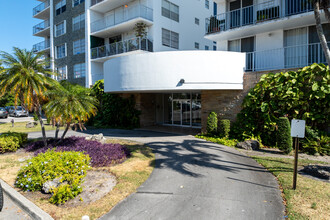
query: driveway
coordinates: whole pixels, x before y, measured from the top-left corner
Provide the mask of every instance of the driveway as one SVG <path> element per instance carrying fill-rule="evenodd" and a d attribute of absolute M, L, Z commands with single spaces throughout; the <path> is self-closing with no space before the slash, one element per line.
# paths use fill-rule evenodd
<path fill-rule="evenodd" d="M 144 143 L 151 147 L 156 156 L 155 169 L 147 181 L 133 194 L 121 202 L 105 215 L 101 219 L 203 219 L 211 220 L 216 219 L 284 219 L 284 208 L 279 187 L 275 178 L 255 161 L 234 149 L 224 146 L 207 142 L 188 135 L 177 135 L 147 131 L 108 130 L 89 130 L 83 133 L 70 131 L 68 135 L 85 136 L 89 134 L 103 133 L 106 137 L 127 139 Z M 30 133 L 28 137 L 39 137 L 41 133 Z M 48 132 L 52 136 L 54 132 Z"/>

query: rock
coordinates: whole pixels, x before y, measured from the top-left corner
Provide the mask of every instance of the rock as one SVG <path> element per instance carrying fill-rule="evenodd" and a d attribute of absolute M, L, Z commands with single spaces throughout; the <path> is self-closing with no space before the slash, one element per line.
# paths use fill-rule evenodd
<path fill-rule="evenodd" d="M 319 178 L 324 179 L 329 181 L 330 179 L 330 166 L 326 165 L 307 165 L 300 171 L 310 175 Z"/>
<path fill-rule="evenodd" d="M 52 193 L 50 192 L 51 190 L 52 189 L 58 187 L 60 184 L 61 186 L 61 179 L 63 178 L 59 177 L 61 178 L 55 178 L 54 180 L 50 180 L 44 183 L 42 189 L 43 192 L 46 193 Z"/>
<path fill-rule="evenodd" d="M 29 122 L 26 124 L 26 128 L 33 128 L 39 124 L 36 122 Z"/>
<path fill-rule="evenodd" d="M 104 143 L 106 139 L 106 137 L 105 139 L 102 133 L 101 133 L 97 135 L 93 135 L 89 137 L 84 138 L 87 140 L 92 140 L 101 141 L 99 142 Z"/>
<path fill-rule="evenodd" d="M 260 143 L 256 140 L 248 140 L 246 141 L 237 143 L 235 147 L 247 150 L 256 150 L 260 149 Z"/>

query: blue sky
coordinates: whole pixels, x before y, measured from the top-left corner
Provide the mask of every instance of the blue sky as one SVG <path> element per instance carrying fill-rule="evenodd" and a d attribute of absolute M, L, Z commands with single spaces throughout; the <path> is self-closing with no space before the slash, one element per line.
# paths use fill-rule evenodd
<path fill-rule="evenodd" d="M 41 3 L 41 2 L 34 0 L 1 0 L 0 13 L 0 51 L 12 52 L 12 49 L 14 46 L 31 50 L 33 45 L 44 40 L 39 37 L 32 36 L 32 31 L 33 25 L 40 23 L 42 20 L 32 18 L 32 12 L 34 7 Z"/>

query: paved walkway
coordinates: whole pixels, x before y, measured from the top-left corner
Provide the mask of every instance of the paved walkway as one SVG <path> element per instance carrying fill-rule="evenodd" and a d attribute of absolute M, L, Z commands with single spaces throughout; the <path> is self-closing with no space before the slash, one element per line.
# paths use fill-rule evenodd
<path fill-rule="evenodd" d="M 5 194 L 4 196 L 4 206 L 1 212 L 0 213 L 0 220 L 32 220 L 32 218 L 27 214 L 8 197 Z"/>
<path fill-rule="evenodd" d="M 70 131 L 68 135 L 85 136 L 89 134 L 103 133 L 106 137 L 127 139 L 144 143 L 151 147 L 156 156 L 156 163 L 155 168 L 149 179 L 133 194 L 120 203 L 101 219 L 203 219 L 211 220 L 216 219 L 268 219 L 284 219 L 284 207 L 277 182 L 272 175 L 250 158 L 232 148 L 207 142 L 188 135 L 177 135 L 146 131 L 109 130 L 89 130 L 83 133 Z M 40 133 L 30 133 L 28 137 L 40 137 Z M 48 132 L 49 137 L 55 132 Z"/>

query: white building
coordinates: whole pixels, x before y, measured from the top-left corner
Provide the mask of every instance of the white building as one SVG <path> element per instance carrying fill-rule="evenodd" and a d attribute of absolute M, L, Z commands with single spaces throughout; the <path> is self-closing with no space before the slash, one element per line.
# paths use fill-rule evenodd
<path fill-rule="evenodd" d="M 204 38 L 205 23 L 204 18 L 213 15 L 213 2 L 208 0 L 108 0 L 86 0 L 86 21 L 89 27 L 86 31 L 87 40 L 86 57 L 87 69 L 86 86 L 93 85 L 95 81 L 102 79 L 107 75 L 112 74 L 110 69 L 105 69 L 104 65 L 106 61 L 121 56 L 125 56 L 133 54 L 167 51 L 198 50 L 213 50 L 215 46 L 213 42 Z M 137 37 L 137 32 L 135 29 L 135 24 L 145 24 L 146 37 Z"/>
<path fill-rule="evenodd" d="M 220 0 L 214 0 L 217 4 L 217 15 L 206 19 L 206 34 L 205 38 L 217 42 L 217 49 L 223 51 L 231 51 L 246 52 L 246 71 L 278 70 L 292 68 L 300 68 L 315 63 L 325 63 L 325 58 L 323 54 L 315 27 L 315 19 L 312 4 L 305 0 L 236 0 L 232 1 Z M 330 24 L 324 24 L 323 29 L 328 40 L 330 39 Z M 323 22 L 325 22 L 324 14 L 322 14 Z"/>

